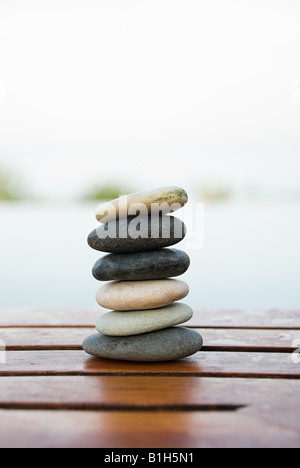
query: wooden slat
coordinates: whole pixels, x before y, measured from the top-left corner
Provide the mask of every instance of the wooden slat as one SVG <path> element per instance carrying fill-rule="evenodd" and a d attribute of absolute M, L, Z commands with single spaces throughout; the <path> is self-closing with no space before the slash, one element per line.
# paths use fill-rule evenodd
<path fill-rule="evenodd" d="M 203 350 L 209 350 L 260 351 L 287 352 L 295 350 L 300 344 L 300 331 L 296 330 L 259 330 L 237 329 L 205 329 L 195 329 L 204 337 L 204 345 Z M 82 343 L 85 338 L 91 334 L 96 333 L 95 328 L 84 328 L 80 327 L 70 328 L 40 328 L 18 327 L 16 328 L 0 328 L 0 337 L 6 344 L 7 350 L 31 350 L 64 349 L 81 349 Z"/>
<path fill-rule="evenodd" d="M 186 325 L 197 329 L 204 336 L 204 350 L 185 360 L 167 363 L 134 363 L 96 359 L 89 356 L 81 350 L 81 343 L 85 337 L 95 332 L 94 325 L 100 314 L 107 311 L 100 308 L 90 309 L 62 309 L 58 310 L 22 309 L 0 310 L 0 340 L 7 345 L 6 363 L 0 364 L 0 447 L 101 447 L 105 448 L 134 447 L 170 448 L 185 447 L 300 447 L 300 410 L 299 406 L 300 366 L 292 361 L 292 352 L 300 344 L 300 311 L 196 311 L 192 320 Z"/>
<path fill-rule="evenodd" d="M 284 427 L 279 422 L 268 421 L 257 414 L 253 415 L 238 411 L 231 413 L 229 418 L 227 412 L 126 412 L 54 411 L 24 411 L 0 410 L 0 447 L 11 448 L 106 448 L 105 453 L 110 453 L 108 449 L 113 448 L 207 448 L 243 447 L 270 448 L 298 448 L 300 444 L 300 432 L 293 427 L 289 429 L 287 421 Z"/>
<path fill-rule="evenodd" d="M 237 310 L 195 310 L 193 319 L 188 322 L 188 326 L 203 328 L 235 328 L 300 329 L 300 310 Z M 77 326 L 79 327 L 86 326 L 93 327 L 99 316 L 107 311 L 99 307 L 94 309 L 32 309 L 28 308 L 20 309 L 0 309 L 0 327 L 28 326 L 35 327 Z"/>
<path fill-rule="evenodd" d="M 205 328 L 203 329 L 196 329 L 203 337 L 205 350 L 223 350 L 246 351 L 248 350 L 255 351 L 292 352 L 300 347 L 300 330 L 272 329 L 273 330 L 266 329 L 215 329 Z"/>
<path fill-rule="evenodd" d="M 0 375 L 14 375 L 18 373 L 27 374 L 77 374 L 104 375 L 108 374 L 117 375 L 138 375 L 142 374 L 163 375 L 232 376 L 241 377 L 273 377 L 300 378 L 300 364 L 293 363 L 291 353 L 221 352 L 200 352 L 191 357 L 184 360 L 165 363 L 141 363 L 105 360 L 90 357 L 83 351 L 57 351 L 7 351 L 7 364 L 0 364 Z"/>
<path fill-rule="evenodd" d="M 268 379 L 203 378 L 197 377 L 184 378 L 178 377 L 154 377 L 145 376 L 141 377 L 93 376 L 37 376 L 19 377 L 1 377 L 0 394 L 0 408 L 28 409 L 88 409 L 103 410 L 120 409 L 177 410 L 183 409 L 188 410 L 226 408 L 231 408 L 265 403 L 269 404 L 275 400 L 287 401 L 300 393 L 300 380 L 290 381 L 287 386 L 286 380 Z"/>
<path fill-rule="evenodd" d="M 0 309 L 0 327 L 64 327 L 62 326 L 71 327 L 75 326 L 82 327 L 93 327 L 101 314 L 105 311 L 99 307 L 94 309 L 38 309 L 40 308 L 33 309 L 29 308 L 5 309 Z"/>
<path fill-rule="evenodd" d="M 85 338 L 91 334 L 96 333 L 95 327 L 91 328 L 82 327 L 66 328 L 39 328 L 21 327 L 13 328 L 0 328 L 0 338 L 5 342 L 7 350 L 45 350 L 49 349 L 53 350 L 58 349 L 82 349 L 82 343 Z"/>
<path fill-rule="evenodd" d="M 246 407 L 241 409 L 242 414 L 258 417 L 262 420 L 277 426 L 281 428 L 283 434 L 286 429 L 290 430 L 291 429 L 297 431 L 300 436 L 300 417 L 299 394 L 296 392 L 291 394 L 287 397 L 281 397 L 269 398 L 269 401 L 263 401 L 252 406 Z"/>
<path fill-rule="evenodd" d="M 227 310 L 202 310 L 195 310 L 193 318 L 189 323 L 189 326 L 212 328 L 242 328 L 289 329 L 300 329 L 300 310 Z"/>

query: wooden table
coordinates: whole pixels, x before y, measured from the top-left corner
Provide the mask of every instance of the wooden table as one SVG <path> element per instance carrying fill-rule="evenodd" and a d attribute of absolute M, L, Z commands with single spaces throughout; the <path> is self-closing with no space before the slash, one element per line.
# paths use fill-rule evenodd
<path fill-rule="evenodd" d="M 184 448 L 207 447 L 300 447 L 300 354 L 296 353 L 300 345 L 300 311 L 198 311 L 188 325 L 198 330 L 203 335 L 205 345 L 202 351 L 188 359 L 169 363 L 129 363 L 96 359 L 88 356 L 81 349 L 82 340 L 94 331 L 94 325 L 100 310 L 17 310 L 0 310 L 0 347 L 5 341 L 6 353 L 0 352 L 0 360 L 6 359 L 6 363 L 0 363 L 0 447 L 92 447 L 115 448 Z"/>

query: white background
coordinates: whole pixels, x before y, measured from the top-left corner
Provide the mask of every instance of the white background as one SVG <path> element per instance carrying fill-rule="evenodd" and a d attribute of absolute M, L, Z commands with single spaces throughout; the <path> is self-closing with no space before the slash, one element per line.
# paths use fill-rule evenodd
<path fill-rule="evenodd" d="M 191 189 L 204 180 L 221 181 L 238 188 L 247 184 L 289 190 L 298 188 L 300 180 L 299 150 L 300 96 L 300 4 L 297 0 L 0 0 L 0 154 L 0 159 L 19 169 L 34 192 L 53 197 L 77 196 L 95 181 L 127 181 L 137 189 L 173 183 Z M 3 86 L 7 96 L 3 100 Z"/>
<path fill-rule="evenodd" d="M 295 0 L 0 0 L 0 166 L 7 166 L 24 177 L 30 190 L 38 196 L 52 199 L 50 204 L 0 204 L 0 306 L 94 306 L 97 286 L 91 275 L 91 269 L 100 254 L 88 248 L 85 238 L 96 225 L 94 214 L 96 204 L 81 205 L 68 202 L 90 189 L 94 183 L 122 183 L 137 190 L 162 185 L 178 185 L 184 187 L 199 203 L 198 191 L 205 182 L 229 186 L 237 196 L 227 203 L 206 204 L 205 241 L 202 249 L 189 252 L 192 261 L 190 270 L 185 276 L 191 287 L 189 302 L 193 307 L 299 308 L 300 203 L 300 2 Z"/>

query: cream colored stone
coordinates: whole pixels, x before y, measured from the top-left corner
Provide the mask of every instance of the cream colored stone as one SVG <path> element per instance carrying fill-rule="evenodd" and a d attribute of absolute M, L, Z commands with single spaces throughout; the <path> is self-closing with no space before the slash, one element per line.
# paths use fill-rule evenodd
<path fill-rule="evenodd" d="M 100 288 L 97 294 L 96 299 L 100 306 L 108 309 L 121 311 L 153 309 L 167 306 L 186 297 L 189 292 L 189 286 L 184 281 L 173 279 L 165 279 L 163 280 L 129 281 L 112 282 L 106 284 Z"/>
<path fill-rule="evenodd" d="M 157 309 L 147 310 L 120 312 L 122 311 L 114 311 L 106 313 L 98 319 L 96 326 L 97 331 L 103 335 L 114 336 L 126 336 L 137 335 L 172 327 L 186 322 L 192 318 L 193 312 L 191 308 L 183 303 L 178 302 L 167 307 Z"/>
<path fill-rule="evenodd" d="M 166 214 L 178 210 L 188 202 L 188 196 L 185 190 L 179 187 L 169 186 L 135 193 L 117 199 L 107 203 L 103 203 L 99 205 L 96 211 L 96 216 L 97 220 L 104 223 L 121 217 L 134 216 L 139 212 L 143 215 L 149 213 L 151 209 L 157 208 L 160 205 L 165 215 Z"/>

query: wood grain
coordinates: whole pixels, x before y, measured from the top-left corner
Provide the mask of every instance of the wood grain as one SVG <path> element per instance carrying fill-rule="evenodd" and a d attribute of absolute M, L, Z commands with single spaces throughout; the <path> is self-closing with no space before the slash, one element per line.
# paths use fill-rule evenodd
<path fill-rule="evenodd" d="M 269 404 L 277 400 L 286 401 L 300 393 L 300 380 L 293 380 L 287 384 L 285 380 L 268 379 L 216 378 L 208 378 L 192 377 L 188 378 L 174 377 L 158 377 L 141 376 L 137 377 L 99 376 L 17 376 L 13 377 L 1 377 L 0 394 L 0 408 L 43 409 L 79 409 L 110 410 L 114 409 L 123 410 L 156 410 L 161 409 L 173 411 L 177 410 L 200 410 L 226 409 L 264 403 Z"/>
<path fill-rule="evenodd" d="M 262 351 L 285 352 L 291 352 L 296 349 L 300 344 L 300 331 L 296 330 L 261 330 L 239 329 L 208 329 L 195 328 L 204 337 L 204 345 L 203 350 L 246 351 Z M 95 327 L 89 328 L 84 327 L 66 328 L 51 328 L 8 327 L 6 328 L 0 328 L 0 337 L 6 344 L 7 350 L 45 350 L 50 349 L 55 350 L 80 350 L 84 339 L 89 335 L 95 333 Z"/>
<path fill-rule="evenodd" d="M 288 421 L 282 426 L 276 419 L 272 422 L 272 414 L 269 420 L 257 414 L 253 415 L 237 411 L 231 413 L 225 412 L 139 412 L 64 411 L 44 411 L 0 410 L 0 448 L 102 448 L 106 449 L 104 453 L 112 453 L 107 449 L 114 448 L 249 448 L 300 448 L 300 431 L 294 427 L 289 428 Z M 101 462 L 103 454 L 98 453 Z"/>
<path fill-rule="evenodd" d="M 266 310 L 206 310 L 197 309 L 194 313 L 193 319 L 189 322 L 189 326 L 192 326 L 204 328 L 240 328 L 263 329 L 300 329 L 300 310 L 278 310 L 276 309 Z"/>
<path fill-rule="evenodd" d="M 227 350 L 238 351 L 260 351 L 265 352 L 269 351 L 278 352 L 292 352 L 300 346 L 300 330 L 274 329 L 225 329 L 195 328 L 202 336 L 204 340 L 204 350 L 209 351 L 219 350 L 229 351 Z"/>
<path fill-rule="evenodd" d="M 293 362 L 292 357 L 300 342 L 300 311 L 221 311 L 197 310 L 187 326 L 195 328 L 203 335 L 205 344 L 202 351 L 187 359 L 168 363 L 133 363 L 92 358 L 81 350 L 81 343 L 85 337 L 95 332 L 94 324 L 104 309 L 28 309 L 0 309 L 0 343 L 6 345 L 6 363 L 0 363 L 0 447 L 69 447 L 131 448 L 260 447 L 300 447 L 300 409 L 299 405 L 300 363 Z"/>
<path fill-rule="evenodd" d="M 87 336 L 96 333 L 95 327 L 91 328 L 82 327 L 66 328 L 55 328 L 51 327 L 47 328 L 43 327 L 39 328 L 21 327 L 14 328 L 8 327 L 6 328 L 0 328 L 0 338 L 5 342 L 7 350 L 57 350 L 70 349 L 77 350 L 82 349 L 82 343 Z"/>
<path fill-rule="evenodd" d="M 235 328 L 296 329 L 300 330 L 300 310 L 207 310 L 195 309 L 193 319 L 188 322 L 188 326 L 203 328 Z M 30 308 L 12 309 L 0 309 L 0 327 L 22 327 L 26 326 L 31 327 L 84 327 L 82 326 L 94 327 L 96 321 L 100 315 L 108 311 L 99 307 L 94 309 L 34 309 Z"/>
<path fill-rule="evenodd" d="M 243 377 L 269 377 L 300 378 L 300 365 L 293 363 L 290 353 L 222 352 L 200 352 L 189 358 L 183 360 L 166 363 L 140 363 L 99 359 L 88 356 L 84 351 L 57 351 L 7 351 L 7 364 L 0 364 L 0 375 L 33 374 L 38 375 L 42 374 L 61 375 L 140 375 L 169 375 L 220 376 Z"/>
<path fill-rule="evenodd" d="M 0 309 L 0 327 L 79 327 L 94 327 L 100 314 L 105 312 L 99 307 L 94 309 L 59 309 L 19 308 Z"/>

